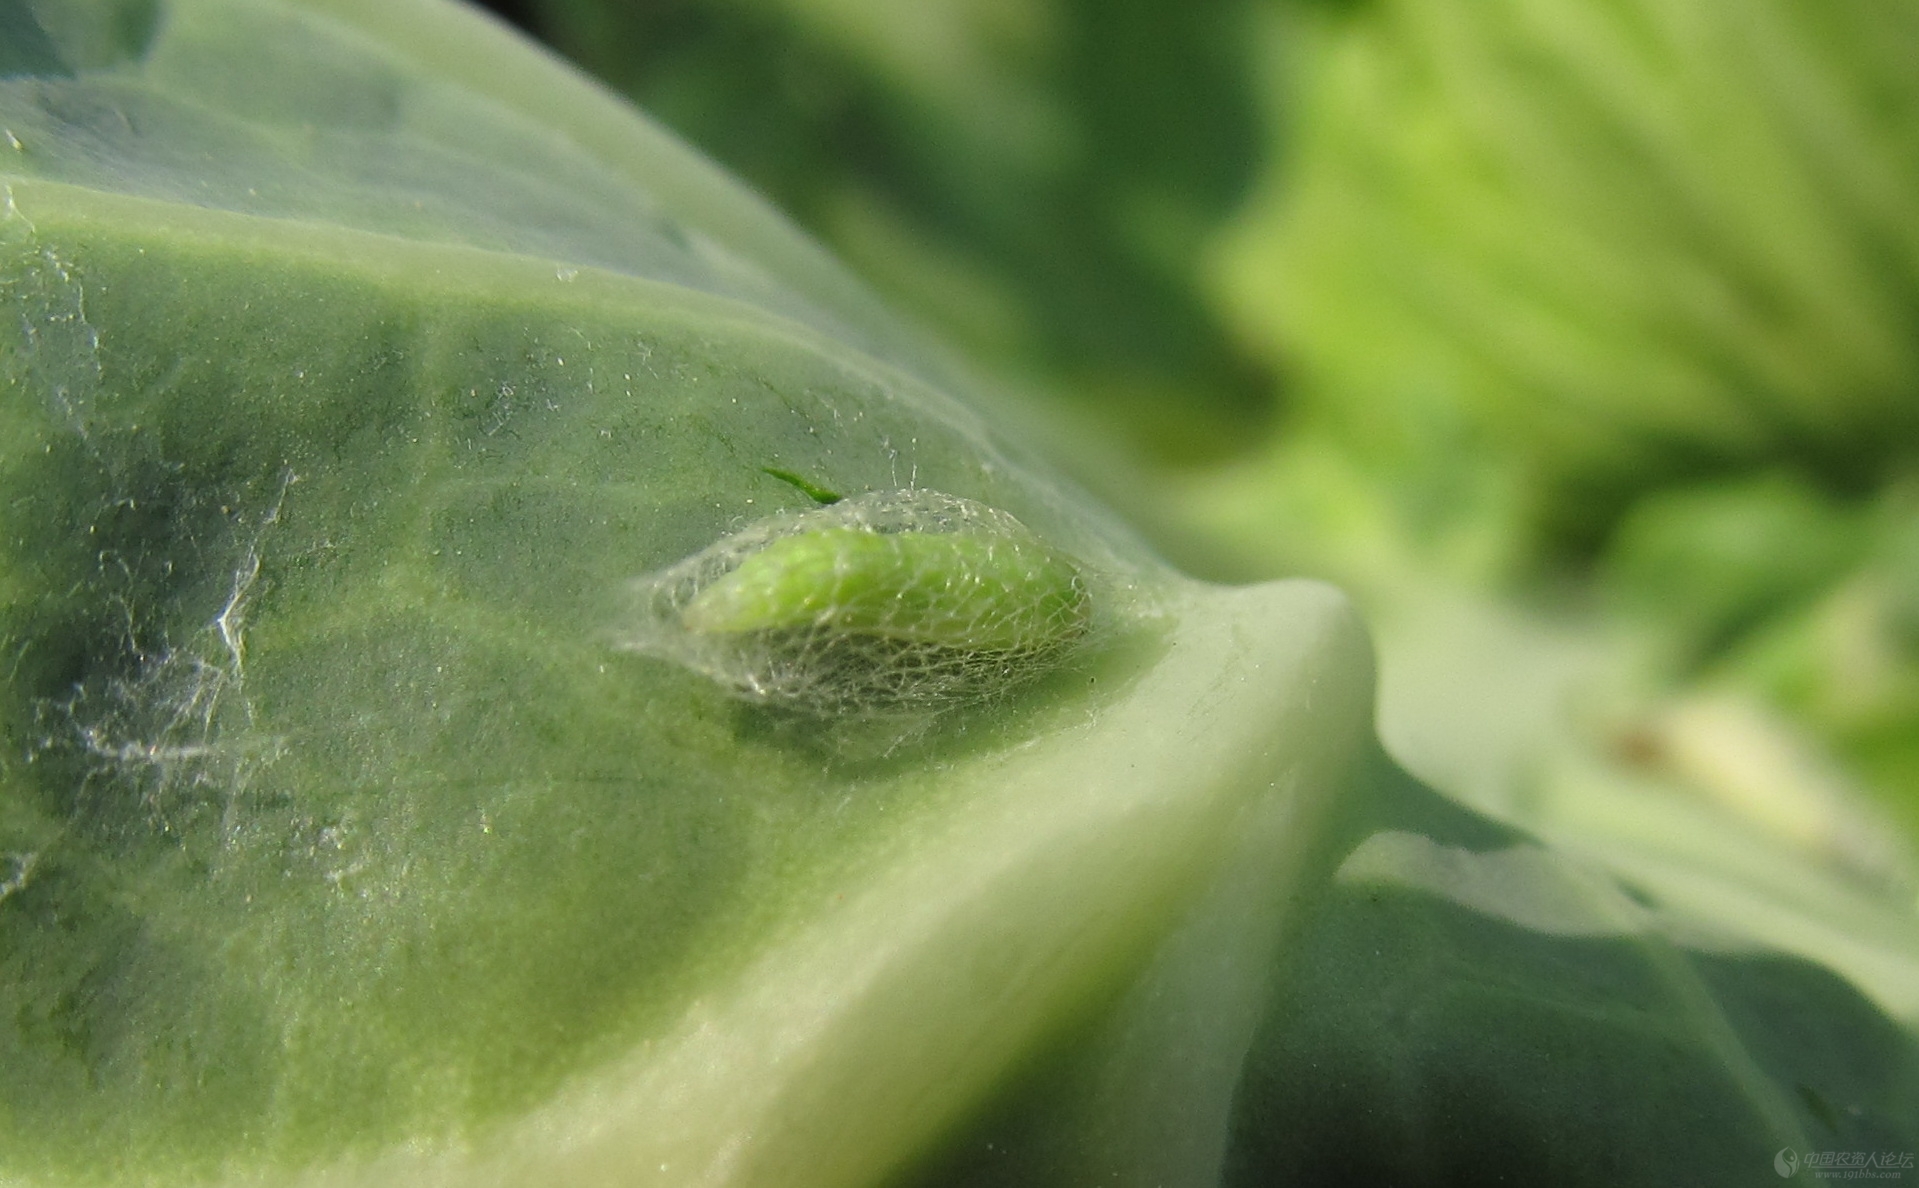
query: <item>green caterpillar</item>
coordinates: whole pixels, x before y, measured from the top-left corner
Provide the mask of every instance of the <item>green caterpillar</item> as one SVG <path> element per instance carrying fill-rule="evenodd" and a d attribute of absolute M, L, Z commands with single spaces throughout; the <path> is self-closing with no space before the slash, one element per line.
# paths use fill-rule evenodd
<path fill-rule="evenodd" d="M 755 524 L 641 582 L 642 627 L 625 641 L 630 649 L 670 659 L 702 673 L 745 699 L 830 714 L 903 711 L 982 700 L 1047 672 L 1068 656 L 1089 628 L 1092 605 L 1079 568 L 1005 512 L 936 491 L 877 492 Z"/>

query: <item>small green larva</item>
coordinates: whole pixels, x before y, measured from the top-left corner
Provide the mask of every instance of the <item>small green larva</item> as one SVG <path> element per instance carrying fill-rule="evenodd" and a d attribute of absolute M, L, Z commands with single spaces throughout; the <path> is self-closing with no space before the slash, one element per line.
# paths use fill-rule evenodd
<path fill-rule="evenodd" d="M 761 472 L 777 479 L 793 487 L 823 506 L 840 502 L 845 497 L 837 492 L 819 485 L 793 471 L 775 467 L 762 467 Z"/>
<path fill-rule="evenodd" d="M 1054 668 L 1089 629 L 1090 599 L 1079 569 L 1005 512 L 936 491 L 875 492 L 754 524 L 636 584 L 641 604 L 638 627 L 622 640 L 628 649 L 665 658 L 708 676 L 747 700 L 823 714 L 891 714 L 984 700 Z"/>

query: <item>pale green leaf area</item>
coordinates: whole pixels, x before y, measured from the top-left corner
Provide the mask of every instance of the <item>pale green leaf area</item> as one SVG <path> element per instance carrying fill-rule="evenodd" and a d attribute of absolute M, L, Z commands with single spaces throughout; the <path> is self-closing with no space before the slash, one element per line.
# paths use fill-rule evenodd
<path fill-rule="evenodd" d="M 1274 135 L 1292 145 L 1216 245 L 1218 289 L 1246 341 L 1292 367 L 1294 418 L 1265 461 L 1271 488 L 1320 481 L 1299 466 L 1302 453 L 1338 450 L 1435 579 L 1466 579 L 1524 615 L 1530 602 L 1578 618 L 1599 603 L 1632 603 L 1699 660 L 1813 595 L 1836 592 L 1866 560 L 1869 521 L 1904 516 L 1919 441 L 1919 87 L 1908 64 L 1919 49 L 1919 20 L 1910 4 L 1836 7 L 1788 1 L 1595 4 L 1582 0 L 1490 4 L 1476 9 L 1426 0 L 1293 10 L 1260 49 L 1275 86 Z M 1910 804 L 1912 771 L 1788 695 L 1778 706 L 1840 755 L 1881 801 Z M 1290 530 L 1269 490 L 1263 512 L 1240 508 L 1234 537 L 1260 524 L 1270 553 Z M 1897 631 L 1878 644 L 1903 669 L 1913 653 Z"/>
<path fill-rule="evenodd" d="M 1218 256 L 1224 290 L 1250 341 L 1294 359 L 1303 400 L 1372 460 L 1452 471 L 1436 454 L 1475 440 L 1525 477 L 1531 545 L 1597 540 L 1634 494 L 1764 464 L 1789 464 L 1840 490 L 1859 492 L 1908 466 L 1919 432 L 1912 392 L 1919 375 L 1919 207 L 1914 207 L 1919 91 L 1908 68 L 1919 26 L 1908 4 L 1839 8 L 1787 1 L 1592 4 L 1579 0 L 1492 4 L 1476 10 L 1422 0 L 1386 0 L 1296 20 L 1268 53 L 1286 79 L 1297 157 L 1273 168 Z"/>
<path fill-rule="evenodd" d="M 1398 771 L 1371 742 L 1371 646 L 1343 595 L 1309 580 L 1221 589 L 1170 572 L 1106 513 L 1023 456 L 959 399 L 961 381 L 789 227 L 632 113 L 478 16 L 435 0 L 81 4 L 0 1 L 0 792 L 0 1182 L 9 1188 L 128 1185 L 723 1185 L 1451 1183 L 1489 1169 L 1535 1183 L 1754 1183 L 1778 1151 L 1919 1144 L 1919 1058 L 1898 917 L 1852 918 L 1791 875 L 1797 926 L 1825 945 L 1775 943 L 1744 879 L 1720 902 L 1658 877 L 1656 845 L 1596 860 L 1461 811 Z M 774 515 L 817 507 L 793 476 L 831 493 L 934 491 L 1012 516 L 1056 571 L 978 595 L 994 607 L 1070 588 L 1074 626 L 1043 676 L 918 715 L 821 717 L 745 704 L 686 666 L 624 650 L 640 580 Z M 933 568 L 979 577 L 967 540 Z"/>
<path fill-rule="evenodd" d="M 1865 976 L 1909 1004 L 1919 872 L 1919 654 L 1910 614 L 1919 392 L 1919 88 L 1908 66 L 1919 46 L 1913 5 L 1836 6 L 1800 3 L 1369 0 L 1275 10 L 1259 49 L 1278 157 L 1216 245 L 1216 291 L 1247 344 L 1289 367 L 1288 418 L 1261 458 L 1187 479 L 1178 502 L 1251 576 L 1314 572 L 1351 590 L 1380 641 L 1382 737 L 1393 754 L 1436 787 L 1691 900 L 1719 902 L 1771 943 L 1829 962 L 1896 960 Z"/>

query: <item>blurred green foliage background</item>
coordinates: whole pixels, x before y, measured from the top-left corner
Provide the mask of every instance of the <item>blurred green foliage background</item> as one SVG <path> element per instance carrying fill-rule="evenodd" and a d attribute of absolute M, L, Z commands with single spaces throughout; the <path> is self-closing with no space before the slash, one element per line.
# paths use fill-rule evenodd
<path fill-rule="evenodd" d="M 498 7 L 747 179 L 1019 399 L 1070 470 L 1133 515 L 1172 557 L 1203 576 L 1238 579 L 1304 572 L 1344 582 L 1364 603 L 1381 639 L 1383 733 L 1404 762 L 1457 796 L 1550 831 L 1568 804 L 1678 797 L 1723 815 L 1729 828 L 1816 856 L 1840 874 L 1912 899 L 1919 823 L 1919 69 L 1919 3 L 1833 4 L 1826 0 L 762 0 L 519 0 Z"/>
<path fill-rule="evenodd" d="M 988 360 L 1080 405 L 1158 455 L 1183 460 L 1214 455 L 1266 417 L 1274 388 L 1267 370 L 1216 314 L 1195 263 L 1242 199 L 1265 158 L 1266 128 L 1245 46 L 1249 9 L 1234 0 L 1202 0 L 1188 5 L 1090 0 L 935 0 L 929 3 L 715 3 L 704 0 L 529 0 L 516 15 L 542 36 L 709 152 L 832 245 L 858 271 L 973 357 Z"/>

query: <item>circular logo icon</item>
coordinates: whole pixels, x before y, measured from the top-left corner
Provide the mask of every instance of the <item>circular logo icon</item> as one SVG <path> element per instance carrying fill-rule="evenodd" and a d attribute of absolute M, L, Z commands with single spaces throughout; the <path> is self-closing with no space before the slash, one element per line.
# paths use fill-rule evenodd
<path fill-rule="evenodd" d="M 1775 1155 L 1773 1163 L 1775 1170 L 1781 1178 L 1788 1178 L 1794 1175 L 1797 1169 L 1799 1161 L 1797 1154 L 1790 1148 L 1783 1148 Z"/>

